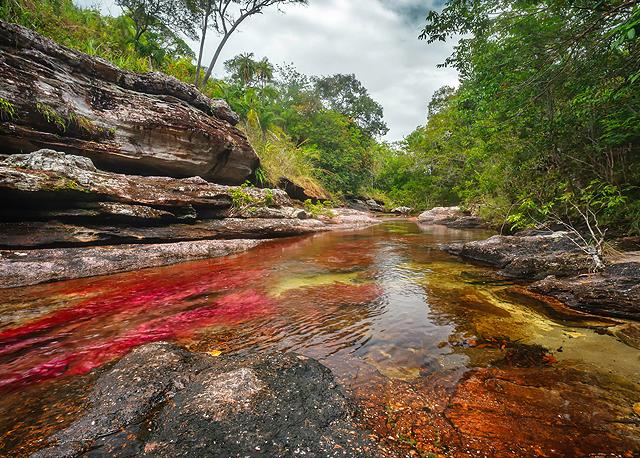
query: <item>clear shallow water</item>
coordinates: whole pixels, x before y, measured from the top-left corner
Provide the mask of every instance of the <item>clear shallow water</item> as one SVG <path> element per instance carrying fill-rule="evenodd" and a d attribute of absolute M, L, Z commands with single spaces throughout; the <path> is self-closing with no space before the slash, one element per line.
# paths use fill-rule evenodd
<path fill-rule="evenodd" d="M 93 379 L 92 370 L 117 359 L 140 344 L 168 339 L 194 350 L 213 354 L 262 350 L 291 350 L 317 358 L 332 369 L 341 383 L 362 405 L 363 422 L 381 436 L 396 427 L 396 420 L 390 422 L 389 406 L 403 403 L 404 389 L 419 390 L 426 398 L 421 411 L 440 394 L 421 385 L 436 378 L 447 389 L 454 389 L 471 369 L 490 367 L 503 358 L 507 350 L 491 343 L 493 339 L 542 345 L 553 353 L 548 366 L 571 369 L 578 383 L 592 383 L 595 375 L 599 389 L 621 389 L 615 407 L 631 411 L 640 396 L 636 383 L 640 378 L 640 351 L 614 338 L 610 331 L 624 323 L 575 313 L 520 295 L 514 284 L 495 277 L 493 269 L 471 265 L 438 250 L 438 243 L 485 238 L 488 233 L 432 227 L 421 228 L 410 222 L 395 221 L 360 231 L 326 234 L 269 243 L 242 255 L 143 271 L 0 291 L 0 430 L 0 451 L 18 456 L 39 448 L 49 434 L 66 425 L 82 410 Z M 410 429 L 397 444 L 404 451 L 446 451 L 439 441 L 421 443 L 433 430 L 417 431 L 411 424 L 420 415 L 406 416 Z M 533 377 L 552 369 L 535 366 Z M 620 434 L 635 435 L 634 423 L 630 426 Z M 408 406 L 400 406 L 402 412 L 411 412 Z"/>

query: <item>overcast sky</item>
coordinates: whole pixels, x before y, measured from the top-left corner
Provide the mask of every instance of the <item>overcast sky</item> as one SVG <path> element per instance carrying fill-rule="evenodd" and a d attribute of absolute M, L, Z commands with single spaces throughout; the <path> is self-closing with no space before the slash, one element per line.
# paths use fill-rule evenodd
<path fill-rule="evenodd" d="M 222 76 L 224 61 L 240 53 L 253 52 L 257 58 L 268 57 L 273 64 L 291 63 L 302 73 L 310 75 L 326 75 L 338 73 L 354 73 L 369 91 L 372 97 L 383 105 L 385 120 L 391 130 L 385 139 L 391 141 L 400 139 L 425 122 L 427 103 L 436 89 L 445 84 L 457 85 L 457 76 L 455 70 L 435 68 L 451 53 L 452 44 L 436 43 L 429 45 L 417 38 L 429 9 L 437 7 L 441 0 L 309 0 L 309 6 L 284 6 L 281 13 L 274 9 L 248 19 L 231 38 L 223 52 L 215 76 Z M 98 6 L 105 12 L 115 15 L 121 14 L 119 8 L 113 4 L 113 0 L 77 0 L 78 4 Z M 208 63 L 220 38 L 211 32 L 207 40 L 205 58 Z"/>

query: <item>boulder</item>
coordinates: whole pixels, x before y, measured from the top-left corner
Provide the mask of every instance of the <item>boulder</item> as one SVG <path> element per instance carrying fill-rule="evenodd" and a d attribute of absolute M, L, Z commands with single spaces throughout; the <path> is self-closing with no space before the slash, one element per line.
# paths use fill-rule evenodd
<path fill-rule="evenodd" d="M 286 178 L 281 178 L 277 186 L 282 189 L 293 199 L 303 202 L 307 200 L 310 200 L 315 203 L 322 201 L 330 200 L 331 197 L 324 189 L 313 182 L 308 180 L 294 180 Z"/>
<path fill-rule="evenodd" d="M 499 274 L 507 277 L 529 279 L 542 279 L 549 275 L 566 276 L 588 272 L 593 266 L 593 260 L 574 243 L 567 232 L 539 232 L 531 235 L 493 236 L 485 240 L 451 244 L 442 246 L 445 251 L 471 260 L 478 261 L 500 268 Z"/>
<path fill-rule="evenodd" d="M 364 200 L 360 199 L 355 199 L 348 202 L 351 209 L 363 212 L 383 212 L 385 211 L 383 203 L 377 201 L 373 199 Z"/>
<path fill-rule="evenodd" d="M 372 457 L 381 455 L 381 451 L 355 423 L 347 401 L 329 370 L 316 361 L 299 355 L 280 353 L 261 355 L 213 357 L 205 354 L 191 353 L 166 343 L 155 343 L 139 347 L 100 375 L 90 396 L 90 407 L 81 417 L 64 430 L 53 435 L 50 446 L 36 453 L 33 457 L 92 456 L 216 457 L 311 456 Z"/>
<path fill-rule="evenodd" d="M 392 213 L 400 215 L 406 215 L 410 214 L 413 210 L 413 208 L 405 206 L 399 206 L 401 207 L 396 207 L 391 210 L 391 214 Z"/>
<path fill-rule="evenodd" d="M 196 176 L 221 184 L 241 184 L 257 169 L 259 160 L 242 132 L 233 126 L 239 120 L 224 101 L 208 99 L 192 86 L 160 73 L 136 74 L 122 70 L 103 60 L 64 47 L 26 28 L 0 21 L 0 79 L 5 82 L 0 88 L 0 98 L 14 106 L 15 115 L 3 114 L 0 118 L 0 141 L 4 148 L 0 154 L 30 152 L 44 148 L 61 149 L 74 154 L 91 158 L 100 169 L 143 175 L 159 175 L 182 178 Z"/>
<path fill-rule="evenodd" d="M 469 228 L 479 228 L 486 227 L 483 221 L 478 217 L 465 212 L 460 209 L 460 207 L 455 206 L 453 207 L 435 207 L 422 213 L 418 217 L 418 222 L 422 224 L 431 225 L 443 225 L 452 228 L 464 229 Z"/>
<path fill-rule="evenodd" d="M 559 278 L 551 276 L 535 283 L 529 287 L 535 292 L 551 296 L 576 309 L 595 314 L 640 320 L 640 262 L 623 258 L 608 266 L 601 272 L 582 275 L 569 278 Z"/>
<path fill-rule="evenodd" d="M 365 212 L 353 209 L 341 208 L 334 209 L 331 209 L 331 215 L 321 218 L 328 223 L 341 227 L 345 227 L 349 228 L 354 227 L 359 227 L 379 224 L 381 221 L 372 216 L 370 212 Z"/>

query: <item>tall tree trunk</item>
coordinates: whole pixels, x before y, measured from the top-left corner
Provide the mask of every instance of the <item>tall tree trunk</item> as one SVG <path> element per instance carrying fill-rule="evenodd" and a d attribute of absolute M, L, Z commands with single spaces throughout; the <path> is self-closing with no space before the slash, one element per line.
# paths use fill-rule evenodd
<path fill-rule="evenodd" d="M 205 14 L 202 31 L 202 35 L 200 45 L 197 66 L 194 86 L 199 87 L 200 72 L 203 53 L 206 36 L 207 29 L 208 25 L 208 18 L 210 13 L 208 9 Z"/>
<path fill-rule="evenodd" d="M 210 77 L 214 67 L 220 55 L 223 48 L 228 40 L 232 34 L 241 23 L 245 19 L 253 13 L 249 12 L 239 17 L 237 21 L 233 25 L 230 30 L 226 33 L 221 41 L 218 46 L 210 64 L 204 77 L 202 82 L 202 86 L 206 85 Z"/>

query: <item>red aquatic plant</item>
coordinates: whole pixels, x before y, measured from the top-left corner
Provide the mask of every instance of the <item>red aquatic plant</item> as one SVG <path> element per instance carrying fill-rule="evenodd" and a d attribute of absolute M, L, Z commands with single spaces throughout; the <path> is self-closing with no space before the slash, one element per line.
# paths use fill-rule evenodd
<path fill-rule="evenodd" d="M 77 375 L 84 374 L 114 359 L 123 355 L 136 346 L 156 341 L 190 336 L 202 328 L 216 324 L 234 323 L 267 313 L 275 307 L 273 301 L 262 294 L 255 291 L 229 294 L 204 307 L 185 311 L 170 316 L 154 319 L 140 325 L 113 338 L 94 341 L 69 350 L 67 345 L 62 344 L 50 345 L 40 348 L 36 358 L 29 353 L 6 366 L 9 371 L 0 371 L 0 387 L 9 387 L 29 384 L 64 375 Z M 47 355 L 54 354 L 59 355 L 34 364 L 34 359 L 41 360 L 43 353 Z"/>
<path fill-rule="evenodd" d="M 22 339 L 58 326 L 65 326 L 72 322 L 89 320 L 98 317 L 125 311 L 138 313 L 154 309 L 162 308 L 172 304 L 178 304 L 190 297 L 205 293 L 214 293 L 249 284 L 263 276 L 263 272 L 258 270 L 227 269 L 225 265 L 220 265 L 208 269 L 199 275 L 192 274 L 187 280 L 181 276 L 141 276 L 119 283 L 105 285 L 102 291 L 78 302 L 71 302 L 70 307 L 59 310 L 27 324 L 0 332 L 0 354 L 7 352 L 5 347 L 17 339 Z"/>

